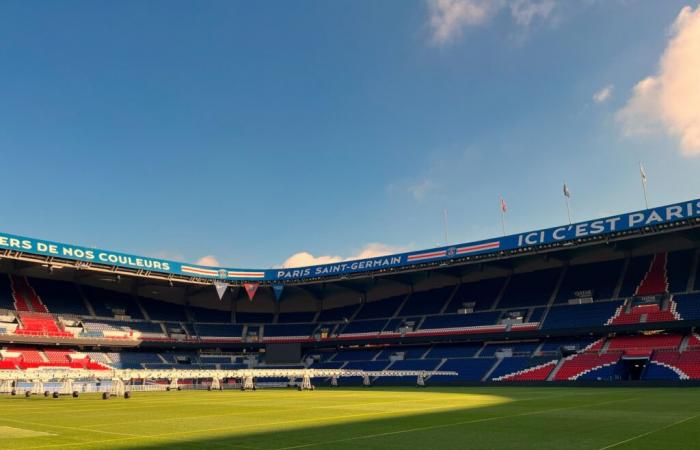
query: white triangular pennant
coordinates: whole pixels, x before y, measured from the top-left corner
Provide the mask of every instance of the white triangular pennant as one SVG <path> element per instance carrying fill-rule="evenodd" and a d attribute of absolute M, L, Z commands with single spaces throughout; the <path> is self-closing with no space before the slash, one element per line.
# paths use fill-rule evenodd
<path fill-rule="evenodd" d="M 228 284 L 224 282 L 220 281 L 214 281 L 214 283 L 213 283 L 220 300 L 222 300 L 225 294 L 228 287 Z"/>

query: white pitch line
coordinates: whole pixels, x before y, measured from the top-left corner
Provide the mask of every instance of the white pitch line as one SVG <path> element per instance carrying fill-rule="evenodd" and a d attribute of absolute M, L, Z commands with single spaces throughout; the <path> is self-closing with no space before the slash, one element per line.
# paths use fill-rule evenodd
<path fill-rule="evenodd" d="M 544 413 L 589 407 L 634 400 L 638 399 L 638 397 L 602 402 L 598 403 L 559 408 L 555 408 L 531 412 L 492 417 L 458 422 L 406 429 L 369 435 L 353 436 L 355 437 L 327 441 L 317 442 L 292 446 L 275 448 L 275 450 L 288 450 L 320 446 L 326 446 L 330 444 L 375 438 L 428 430 L 445 428 L 457 426 L 512 418 L 517 417 L 542 414 Z"/>
<path fill-rule="evenodd" d="M 681 424 L 694 419 L 700 416 L 700 414 L 695 414 L 697 415 L 690 416 L 659 428 L 646 432 L 640 434 L 632 437 L 598 449 L 599 450 L 607 450 L 647 436 L 652 434 Z"/>

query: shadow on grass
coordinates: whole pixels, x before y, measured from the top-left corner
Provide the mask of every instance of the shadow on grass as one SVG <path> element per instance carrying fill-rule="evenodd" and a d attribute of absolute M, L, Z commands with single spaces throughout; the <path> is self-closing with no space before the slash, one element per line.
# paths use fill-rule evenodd
<path fill-rule="evenodd" d="M 514 424 L 508 422 L 508 417 L 515 418 L 531 410 L 532 406 L 516 400 L 546 401 L 538 405 L 547 410 L 562 404 L 569 406 L 573 400 L 557 394 L 562 390 L 554 389 L 537 389 L 540 393 L 548 391 L 555 393 L 532 398 L 523 395 L 521 399 L 506 397 L 501 389 L 428 388 L 415 391 L 428 394 L 434 393 L 437 399 L 441 393 L 471 396 L 472 407 L 467 400 L 464 405 L 450 409 L 408 412 L 404 415 L 360 414 L 364 418 L 360 420 L 353 418 L 330 424 L 314 425 L 313 420 L 322 421 L 323 417 L 311 419 L 309 425 L 303 425 L 304 413 L 285 418 L 283 410 L 278 418 L 281 425 L 260 424 L 260 430 L 247 424 L 238 429 L 234 420 L 212 420 L 209 438 L 189 436 L 175 432 L 170 436 L 161 436 L 162 442 L 150 442 L 144 437 L 143 442 L 135 439 L 109 442 L 83 448 L 141 449 L 146 450 L 219 448 L 260 450 L 265 449 L 358 449 L 411 448 L 415 449 L 522 448 L 522 435 L 504 436 L 503 431 Z M 407 392 L 407 388 L 373 387 L 368 389 L 354 389 L 342 390 L 361 394 L 372 392 Z M 314 392 L 306 392 L 299 395 L 314 396 Z M 273 405 L 269 405 L 271 414 L 275 414 Z M 340 416 L 337 411 L 328 418 Z M 332 407 L 342 409 L 342 404 Z"/>

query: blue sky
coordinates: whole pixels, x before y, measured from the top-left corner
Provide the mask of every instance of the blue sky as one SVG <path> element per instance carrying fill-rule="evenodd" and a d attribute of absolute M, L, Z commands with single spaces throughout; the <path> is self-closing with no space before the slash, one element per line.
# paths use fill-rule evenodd
<path fill-rule="evenodd" d="M 417 0 L 259 1 L 90 1 L 34 2 L 5 0 L 0 5 L 0 187 L 4 195 L 0 231 L 133 253 L 195 261 L 206 255 L 232 267 L 273 267 L 299 251 L 330 260 L 387 251 L 421 248 L 444 243 L 442 213 L 448 209 L 450 242 L 464 242 L 500 234 L 498 195 L 508 201 L 507 230 L 512 233 L 566 222 L 561 181 L 569 182 L 575 220 L 643 208 L 638 163 L 642 160 L 649 176 L 650 203 L 657 205 L 700 197 L 700 56 L 700 11 L 696 1 Z M 295 261 L 314 262 L 307 254 Z"/>

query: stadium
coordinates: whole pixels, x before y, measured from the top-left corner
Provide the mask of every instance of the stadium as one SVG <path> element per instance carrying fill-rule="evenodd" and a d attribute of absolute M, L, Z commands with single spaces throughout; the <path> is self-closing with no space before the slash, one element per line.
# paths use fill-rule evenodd
<path fill-rule="evenodd" d="M 52 1 L 2 0 L 0 10 L 0 450 L 323 449 L 700 450 L 700 95 L 700 0 L 629 1 L 497 0 L 193 0 Z"/>
<path fill-rule="evenodd" d="M 80 402 L 118 398 L 139 412 L 143 401 L 164 408 L 204 408 L 193 421 L 205 420 L 210 410 L 243 402 L 244 408 L 256 408 L 257 402 L 293 402 L 312 394 L 308 408 L 335 408 L 353 424 L 351 403 L 364 398 L 358 417 L 399 422 L 403 413 L 410 424 L 432 411 L 447 424 L 428 418 L 426 429 L 448 427 L 454 410 L 505 405 L 523 396 L 554 405 L 541 412 L 558 414 L 571 408 L 621 405 L 662 392 L 663 402 L 694 401 L 695 390 L 686 390 L 700 381 L 700 296 L 699 289 L 700 199 L 662 207 L 483 241 L 337 264 L 296 269 L 250 269 L 207 267 L 9 235 L 0 235 L 0 342 L 0 377 L 11 449 L 13 433 L 28 433 L 38 445 L 54 446 L 57 433 L 69 446 L 127 445 L 147 438 L 121 429 L 121 418 L 106 429 L 55 425 L 49 414 L 68 407 L 68 415 L 97 410 Z M 185 445 L 193 433 L 208 434 L 184 423 L 185 434 L 157 433 L 152 445 Z M 322 439 L 299 446 L 351 446 L 364 435 L 341 438 L 323 429 Z M 290 425 L 291 431 L 278 431 L 290 449 L 302 433 Z M 325 421 L 311 412 L 297 413 L 308 420 Z M 382 448 L 393 431 L 378 432 Z M 46 419 L 44 431 L 24 429 L 39 424 Z M 537 411 L 508 413 L 508 417 L 541 413 Z M 35 411 L 39 418 L 23 418 L 26 411 Z M 280 442 L 262 439 L 264 448 Z M 343 437 L 348 431 L 341 425 L 335 425 Z M 499 415 L 473 421 L 498 420 Z M 666 388 L 637 393 L 653 386 Z"/>

